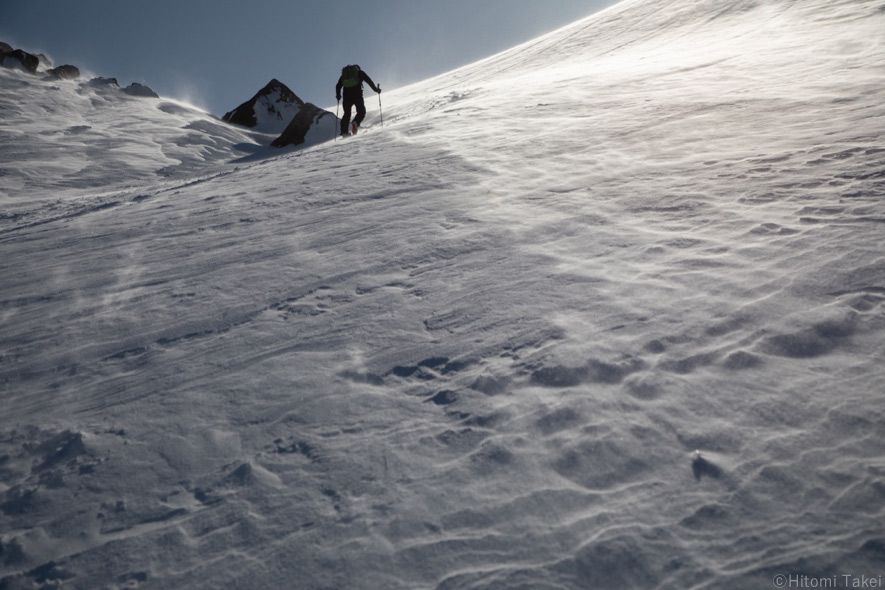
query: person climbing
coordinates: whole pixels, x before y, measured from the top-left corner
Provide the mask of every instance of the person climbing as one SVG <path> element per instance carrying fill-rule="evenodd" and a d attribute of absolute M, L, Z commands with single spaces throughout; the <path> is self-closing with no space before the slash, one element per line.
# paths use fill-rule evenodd
<path fill-rule="evenodd" d="M 382 91 L 358 65 L 349 65 L 342 68 L 341 75 L 336 86 L 336 99 L 340 102 L 343 95 L 343 114 L 341 120 L 341 136 L 355 135 L 366 114 L 366 109 L 363 97 L 363 82 L 367 83 L 378 95 Z M 354 105 L 356 109 L 356 115 L 351 123 L 351 110 Z"/>

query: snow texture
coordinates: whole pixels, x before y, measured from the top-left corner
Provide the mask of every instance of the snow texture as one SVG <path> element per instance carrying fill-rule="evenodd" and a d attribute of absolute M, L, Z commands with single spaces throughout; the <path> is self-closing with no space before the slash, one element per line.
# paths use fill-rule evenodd
<path fill-rule="evenodd" d="M 64 80 L 44 81 L 11 69 L 0 75 L 0 588 L 33 588 L 726 589 L 769 589 L 784 579 L 839 580 L 885 575 L 885 66 L 885 11 L 880 0 L 630 0 L 487 60 L 384 95 L 384 127 L 373 108 L 359 136 L 299 150 L 262 147 L 263 139 L 182 104 Z"/>

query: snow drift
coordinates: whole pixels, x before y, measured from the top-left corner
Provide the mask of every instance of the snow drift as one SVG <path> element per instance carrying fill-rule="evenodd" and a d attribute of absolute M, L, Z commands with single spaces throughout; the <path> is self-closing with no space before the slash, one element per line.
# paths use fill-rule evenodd
<path fill-rule="evenodd" d="M 885 556 L 885 404 L 885 282 L 884 13 L 878 0 L 629 0 L 613 8 L 481 62 L 386 95 L 383 131 L 368 117 L 360 136 L 260 160 L 243 159 L 238 135 L 168 101 L 107 94 L 2 71 L 2 121 L 0 260 L 0 578 L 4 587 L 757 589 L 801 581 L 850 583 L 879 576 Z M 157 161 L 175 174 L 157 178 Z"/>

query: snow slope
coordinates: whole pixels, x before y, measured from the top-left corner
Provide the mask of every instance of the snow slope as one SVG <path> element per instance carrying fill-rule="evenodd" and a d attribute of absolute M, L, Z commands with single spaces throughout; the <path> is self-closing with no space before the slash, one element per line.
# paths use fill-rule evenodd
<path fill-rule="evenodd" d="M 100 98 L 58 102 L 66 87 L 0 71 L 3 106 L 29 95 L 13 116 L 3 112 L 0 301 L 0 586 L 7 588 L 431 588 L 756 589 L 835 581 L 842 587 L 883 574 L 885 563 L 885 254 L 885 100 L 885 11 L 878 0 L 631 0 L 492 58 L 384 96 L 384 128 L 372 112 L 360 136 L 299 151 L 259 151 L 243 159 L 243 139 L 164 107 L 169 101 L 111 103 L 101 128 L 90 118 Z M 58 131 L 62 120 L 100 130 L 95 144 Z M 171 164 L 177 175 L 159 179 L 154 171 Z"/>
<path fill-rule="evenodd" d="M 37 200 L 62 198 L 71 194 L 85 194 L 168 178 L 187 178 L 228 168 L 231 157 L 252 155 L 261 143 L 270 143 L 266 137 L 224 123 L 204 112 L 175 100 L 133 96 L 115 84 L 98 84 L 87 81 L 59 80 L 48 81 L 22 72 L 0 69 L 3 90 L 0 94 L 0 180 L 0 205 L 6 207 Z"/>

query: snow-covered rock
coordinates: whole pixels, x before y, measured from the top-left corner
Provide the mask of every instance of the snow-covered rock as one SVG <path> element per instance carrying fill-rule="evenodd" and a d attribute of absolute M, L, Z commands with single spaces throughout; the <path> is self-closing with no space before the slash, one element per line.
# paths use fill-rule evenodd
<path fill-rule="evenodd" d="M 238 125 L 244 126 L 259 132 L 278 136 L 285 130 L 293 119 L 301 110 L 305 104 L 295 93 L 284 84 L 276 79 L 272 79 L 269 83 L 255 94 L 252 98 L 226 114 L 222 117 L 224 121 Z"/>
<path fill-rule="evenodd" d="M 51 61 L 45 54 L 32 54 L 21 49 L 16 49 L 4 42 L 0 42 L 0 65 L 9 68 L 18 69 L 35 75 L 41 69 L 46 70 L 53 67 Z"/>
<path fill-rule="evenodd" d="M 75 66 L 66 64 L 53 68 L 49 69 L 46 73 L 48 76 L 60 79 L 75 80 L 81 77 L 80 69 Z"/>
<path fill-rule="evenodd" d="M 275 147 L 294 146 L 305 146 L 326 141 L 336 136 L 338 128 L 338 120 L 333 114 L 310 103 L 304 103 L 280 136 L 270 144 Z"/>
<path fill-rule="evenodd" d="M 160 98 L 158 94 L 154 90 L 147 86 L 139 83 L 131 83 L 130 85 L 122 89 L 123 92 L 129 95 L 133 96 L 151 98 Z"/>
<path fill-rule="evenodd" d="M 111 88 L 118 89 L 120 88 L 118 80 L 112 77 L 95 77 L 83 83 L 84 88 L 85 87 L 100 89 L 105 88 Z"/>

